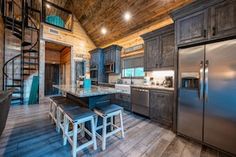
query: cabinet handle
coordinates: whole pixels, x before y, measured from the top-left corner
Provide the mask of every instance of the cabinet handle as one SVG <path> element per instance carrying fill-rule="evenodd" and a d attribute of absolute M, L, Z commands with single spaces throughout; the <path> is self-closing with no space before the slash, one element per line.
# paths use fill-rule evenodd
<path fill-rule="evenodd" d="M 215 36 L 216 34 L 216 27 L 212 27 L 212 36 Z"/>
<path fill-rule="evenodd" d="M 203 32 L 204 38 L 206 38 L 207 34 L 207 32 L 205 28 Z"/>

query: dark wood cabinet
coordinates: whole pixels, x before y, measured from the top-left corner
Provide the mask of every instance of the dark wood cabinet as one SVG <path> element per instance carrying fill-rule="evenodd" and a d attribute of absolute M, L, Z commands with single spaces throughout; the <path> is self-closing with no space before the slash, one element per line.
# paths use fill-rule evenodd
<path fill-rule="evenodd" d="M 105 75 L 104 66 L 104 53 L 102 49 L 100 48 L 96 48 L 98 49 L 95 49 L 91 51 L 90 52 L 91 57 L 90 60 L 90 76 L 92 80 L 92 81 L 97 83 L 100 82 L 104 82 L 105 80 L 105 78 L 104 73 Z"/>
<path fill-rule="evenodd" d="M 119 74 L 121 71 L 121 57 L 120 59 L 121 51 L 122 47 L 121 47 L 117 45 L 112 45 L 103 49 L 104 53 L 104 65 L 108 64 L 109 62 L 109 64 L 114 63 L 114 71 L 111 73 L 114 73 Z"/>
<path fill-rule="evenodd" d="M 177 43 L 178 45 L 187 43 L 192 42 L 200 41 L 208 39 L 207 38 L 207 28 L 208 30 L 207 23 L 208 17 L 207 10 L 204 10 L 187 16 L 176 21 L 176 29 L 179 31 L 176 31 L 176 37 Z"/>
<path fill-rule="evenodd" d="M 173 92 L 171 91 L 152 90 L 150 90 L 150 91 L 150 116 L 151 120 L 157 121 L 158 122 L 164 125 L 171 127 L 173 123 L 173 105 L 174 101 L 173 96 Z"/>
<path fill-rule="evenodd" d="M 174 67 L 174 57 L 175 47 L 174 32 L 169 32 L 171 33 L 167 33 L 161 36 L 161 43 L 160 41 L 161 45 L 161 55 L 160 59 L 161 57 L 160 65 L 163 69 L 164 68 Z"/>
<path fill-rule="evenodd" d="M 149 39 L 145 41 L 145 48 L 144 61 L 145 59 L 144 66 L 144 70 L 147 71 L 148 71 L 158 68 L 159 64 L 159 37 L 154 37 L 156 38 Z"/>
<path fill-rule="evenodd" d="M 190 4 L 171 13 L 171 15 L 175 22 L 176 34 L 176 42 L 178 47 L 187 46 L 206 42 L 216 40 L 232 37 L 236 35 L 236 0 L 217 0 L 211 1 L 201 0 L 197 0 Z"/>
<path fill-rule="evenodd" d="M 170 25 L 162 28 L 149 33 L 145 34 L 141 36 L 144 40 L 145 49 L 144 50 L 144 70 L 147 71 L 151 71 L 161 69 L 173 69 L 174 67 L 174 58 L 175 46 L 174 25 L 172 24 Z"/>
<path fill-rule="evenodd" d="M 211 15 L 211 30 L 210 34 L 212 38 L 216 38 L 225 37 L 229 36 L 236 35 L 236 1 L 234 0 L 229 0 L 215 5 L 210 9 Z"/>

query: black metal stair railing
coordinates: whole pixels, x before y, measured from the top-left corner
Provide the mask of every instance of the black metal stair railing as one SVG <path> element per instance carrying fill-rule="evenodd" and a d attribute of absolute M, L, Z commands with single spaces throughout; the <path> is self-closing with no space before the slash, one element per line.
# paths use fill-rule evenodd
<path fill-rule="evenodd" d="M 7 3 L 8 8 L 4 9 L 8 13 L 4 12 L 5 28 L 11 30 L 13 36 L 21 40 L 20 41 L 21 52 L 10 59 L 6 61 L 3 67 L 4 85 L 5 89 L 14 88 L 13 97 L 13 103 L 15 102 L 18 104 L 23 104 L 24 98 L 24 83 L 28 76 L 35 73 L 39 74 L 39 29 L 36 24 L 37 21 L 34 20 L 29 13 L 36 12 L 41 16 L 39 11 L 35 9 L 32 9 L 31 4 L 32 6 L 32 1 L 30 1 L 30 6 L 27 0 L 22 0 L 22 7 L 13 0 L 9 0 L 5 3 Z M 21 11 L 21 17 L 15 15 L 15 6 Z M 26 40 L 26 36 L 28 37 L 29 34 L 26 34 L 26 29 L 29 33 L 29 29 L 30 31 L 31 41 Z M 18 74 L 15 69 L 19 68 Z M 36 40 L 33 44 L 33 37 Z M 9 73 L 9 68 L 11 70 Z"/>

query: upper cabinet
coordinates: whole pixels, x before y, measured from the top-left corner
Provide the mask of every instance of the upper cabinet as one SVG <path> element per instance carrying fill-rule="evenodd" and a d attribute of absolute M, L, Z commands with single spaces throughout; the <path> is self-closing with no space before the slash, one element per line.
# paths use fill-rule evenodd
<path fill-rule="evenodd" d="M 180 19 L 176 21 L 176 32 L 177 44 L 183 44 L 187 43 L 192 42 L 202 41 L 207 39 L 207 18 L 208 18 L 207 14 L 207 10 L 204 10 L 187 16 Z"/>
<path fill-rule="evenodd" d="M 144 47 L 145 45 L 144 54 L 144 70 L 147 71 L 151 71 L 161 69 L 173 69 L 174 67 L 174 50 L 175 52 L 174 28 L 173 24 L 168 26 L 167 26 L 152 32 L 145 34 L 141 36 L 144 40 Z"/>
<path fill-rule="evenodd" d="M 236 1 L 234 0 L 229 0 L 215 5 L 211 7 L 210 11 L 211 13 L 211 24 L 210 29 L 211 27 L 211 33 L 210 33 L 212 38 L 218 38 L 230 36 L 236 34 Z"/>
<path fill-rule="evenodd" d="M 121 54 L 121 49 L 123 48 L 117 45 L 112 45 L 103 49 L 104 53 L 104 59 L 105 71 L 108 73 L 112 73 L 119 74 L 121 71 L 121 59 L 120 58 Z"/>
<path fill-rule="evenodd" d="M 198 0 L 184 7 L 173 12 L 172 16 L 175 22 L 176 34 L 176 42 L 179 47 L 184 46 L 190 45 L 223 38 L 235 36 L 236 34 L 236 0 L 216 0 L 212 1 L 208 0 Z"/>
<path fill-rule="evenodd" d="M 95 49 L 91 51 L 90 52 L 91 57 L 90 60 L 90 76 L 92 80 L 92 81 L 99 82 L 104 82 L 105 77 L 104 76 L 104 54 L 102 49 L 100 48 L 96 48 L 98 49 Z"/>
<path fill-rule="evenodd" d="M 159 64 L 159 44 L 160 42 L 159 37 L 155 37 L 150 39 L 149 39 L 145 41 L 145 52 L 146 52 L 144 56 L 144 69 L 145 71 L 150 70 L 157 68 L 158 68 Z"/>

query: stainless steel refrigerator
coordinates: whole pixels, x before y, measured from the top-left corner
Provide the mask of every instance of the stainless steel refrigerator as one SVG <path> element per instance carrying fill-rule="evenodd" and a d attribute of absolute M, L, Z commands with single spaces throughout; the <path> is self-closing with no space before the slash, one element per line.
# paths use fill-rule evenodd
<path fill-rule="evenodd" d="M 219 42 L 205 45 L 197 46 L 189 48 L 179 49 L 179 53 L 178 90 L 178 116 L 177 131 L 181 134 L 195 139 L 204 143 L 236 155 L 236 40 L 229 40 L 227 41 Z"/>

